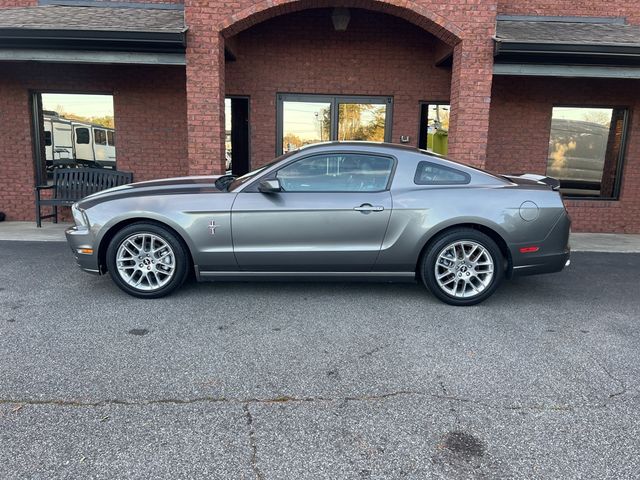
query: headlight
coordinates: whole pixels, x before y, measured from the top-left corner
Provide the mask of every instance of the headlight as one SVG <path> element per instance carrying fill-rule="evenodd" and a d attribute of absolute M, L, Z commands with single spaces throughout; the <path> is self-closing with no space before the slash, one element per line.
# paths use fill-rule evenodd
<path fill-rule="evenodd" d="M 77 227 L 78 226 L 87 227 L 88 225 L 88 221 L 85 213 L 83 209 L 78 208 L 77 204 L 73 204 L 71 208 L 72 213 L 74 221 Z"/>

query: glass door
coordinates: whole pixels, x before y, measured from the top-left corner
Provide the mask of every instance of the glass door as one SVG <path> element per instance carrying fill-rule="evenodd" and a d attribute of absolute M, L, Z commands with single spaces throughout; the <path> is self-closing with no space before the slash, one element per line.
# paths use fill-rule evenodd
<path fill-rule="evenodd" d="M 279 94 L 277 106 L 277 155 L 285 153 L 305 145 L 326 141 L 347 141 L 351 140 L 389 142 L 391 138 L 392 97 L 329 96 L 325 95 L 301 95 Z"/>

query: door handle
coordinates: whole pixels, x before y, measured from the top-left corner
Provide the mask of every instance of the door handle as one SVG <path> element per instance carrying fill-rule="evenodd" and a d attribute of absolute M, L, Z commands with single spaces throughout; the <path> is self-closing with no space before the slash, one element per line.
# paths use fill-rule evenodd
<path fill-rule="evenodd" d="M 358 207 L 354 207 L 354 210 L 357 211 L 365 213 L 372 212 L 379 212 L 384 210 L 384 206 L 374 206 L 370 204 L 366 203 Z"/>

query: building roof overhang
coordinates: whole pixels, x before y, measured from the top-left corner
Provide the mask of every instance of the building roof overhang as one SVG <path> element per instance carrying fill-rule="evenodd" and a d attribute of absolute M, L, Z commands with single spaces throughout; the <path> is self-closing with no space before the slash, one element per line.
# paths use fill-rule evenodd
<path fill-rule="evenodd" d="M 519 64 L 554 65 L 625 66 L 640 66 L 640 26 L 624 24 L 624 19 L 615 18 L 521 17 L 498 16 L 496 31 L 494 38 L 494 59 L 496 64 L 511 63 Z"/>
<path fill-rule="evenodd" d="M 175 8 L 167 9 L 45 5 L 36 7 L 3 9 L 0 18 L 0 59 L 26 59 L 46 61 L 80 61 L 91 58 L 81 52 L 100 52 L 94 55 L 94 63 L 136 63 L 143 58 L 143 63 L 170 64 L 184 64 L 187 28 L 184 23 L 184 12 Z"/>

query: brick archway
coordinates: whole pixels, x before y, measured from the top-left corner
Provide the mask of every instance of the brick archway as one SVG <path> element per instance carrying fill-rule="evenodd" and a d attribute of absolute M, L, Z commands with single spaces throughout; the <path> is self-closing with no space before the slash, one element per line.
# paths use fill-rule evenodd
<path fill-rule="evenodd" d="M 225 41 L 240 32 L 271 18 L 308 9 L 342 7 L 370 10 L 400 18 L 419 27 L 453 48 L 453 62 L 450 93 L 451 115 L 449 134 L 449 154 L 452 158 L 482 168 L 486 160 L 493 67 L 493 44 L 491 39 L 495 32 L 497 0 L 363 0 L 239 0 L 231 3 L 206 0 L 185 0 L 185 19 L 189 28 L 186 52 L 187 62 L 186 72 L 189 172 L 193 174 L 223 173 L 225 137 L 224 114 L 225 80 Z"/>
<path fill-rule="evenodd" d="M 424 2 L 419 3 L 412 0 L 262 0 L 242 10 L 225 17 L 220 24 L 220 31 L 225 38 L 232 36 L 252 26 L 274 17 L 312 8 L 327 8 L 338 7 L 359 8 L 379 12 L 401 18 L 422 28 L 447 44 L 454 47 L 462 38 L 463 30 L 457 25 L 434 9 L 427 8 Z"/>

